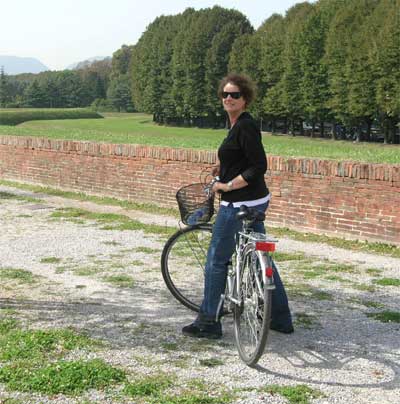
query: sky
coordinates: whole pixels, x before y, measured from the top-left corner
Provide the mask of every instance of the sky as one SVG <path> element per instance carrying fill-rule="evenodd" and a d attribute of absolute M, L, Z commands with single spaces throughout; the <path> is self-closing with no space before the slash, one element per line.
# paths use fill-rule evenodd
<path fill-rule="evenodd" d="M 0 0 L 2 17 L 0 27 L 0 55 L 37 58 L 51 70 L 61 70 L 72 64 L 97 56 L 110 56 L 124 44 L 129 45 L 135 44 L 151 22 L 159 15 L 174 15 L 182 12 L 190 6 L 196 10 L 217 5 L 227 8 L 232 8 L 242 12 L 256 29 L 273 13 L 285 14 L 286 10 L 302 0 L 224 0 L 216 1 L 200 0 L 194 1 L 176 0 L 35 0 Z"/>

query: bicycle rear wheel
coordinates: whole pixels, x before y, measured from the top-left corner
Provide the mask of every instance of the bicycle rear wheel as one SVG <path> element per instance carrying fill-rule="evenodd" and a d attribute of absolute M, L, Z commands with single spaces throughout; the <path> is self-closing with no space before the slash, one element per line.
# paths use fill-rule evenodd
<path fill-rule="evenodd" d="M 242 360 L 249 366 L 255 365 L 263 353 L 266 345 L 269 330 L 271 315 L 271 302 L 272 290 L 264 288 L 262 273 L 262 266 L 256 253 L 253 246 L 249 245 L 245 248 L 241 267 L 239 283 L 240 287 L 240 293 L 239 300 L 241 304 L 236 306 L 234 310 L 234 319 L 235 339 L 239 354 Z"/>
<path fill-rule="evenodd" d="M 203 299 L 204 281 L 204 268 L 209 244 L 211 239 L 212 231 L 212 224 L 197 225 L 191 226 L 179 230 L 170 237 L 165 246 L 162 253 L 161 264 L 161 269 L 164 280 L 169 290 L 176 299 L 185 306 L 194 311 L 198 312 Z"/>

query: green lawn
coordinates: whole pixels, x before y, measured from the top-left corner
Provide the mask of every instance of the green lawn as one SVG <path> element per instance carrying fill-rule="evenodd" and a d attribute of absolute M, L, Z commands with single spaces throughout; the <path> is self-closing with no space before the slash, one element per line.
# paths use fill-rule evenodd
<path fill-rule="evenodd" d="M 226 131 L 209 129 L 167 127 L 154 124 L 150 115 L 140 114 L 106 114 L 106 119 L 95 120 L 91 119 L 36 121 L 26 122 L 15 127 L 5 126 L 0 126 L 0 135 L 36 136 L 59 139 L 97 141 L 101 142 L 142 144 L 210 150 L 215 150 L 226 135 Z M 309 157 L 339 160 L 350 160 L 368 162 L 400 164 L 400 145 L 371 144 L 365 143 L 356 144 L 351 142 L 336 141 L 279 135 L 274 136 L 266 134 L 262 139 L 267 153 L 287 157 Z"/>

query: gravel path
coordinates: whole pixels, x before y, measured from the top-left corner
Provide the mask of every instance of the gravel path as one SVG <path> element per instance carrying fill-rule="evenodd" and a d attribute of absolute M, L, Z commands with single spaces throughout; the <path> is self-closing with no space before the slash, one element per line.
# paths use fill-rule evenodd
<path fill-rule="evenodd" d="M 182 337 L 180 328 L 193 319 L 193 314 L 178 304 L 165 288 L 159 269 L 160 254 L 165 240 L 141 230 L 133 231 L 104 230 L 97 220 L 56 218 L 52 216 L 57 209 L 74 207 L 96 212 L 123 214 L 145 222 L 176 227 L 177 219 L 86 202 L 82 202 L 0 186 L 0 268 L 21 268 L 41 278 L 34 284 L 8 283 L 0 278 L 0 312 L 10 310 L 29 328 L 58 328 L 71 326 L 108 342 L 109 348 L 97 353 L 108 362 L 129 372 L 171 372 L 181 380 L 201 380 L 231 391 L 238 389 L 234 404 L 284 403 L 288 401 L 280 395 L 260 392 L 259 388 L 268 385 L 292 386 L 305 385 L 322 392 L 323 396 L 309 401 L 313 403 L 400 403 L 400 324 L 395 322 L 381 322 L 366 314 L 400 310 L 399 286 L 380 286 L 374 282 L 382 278 L 400 278 L 400 259 L 340 249 L 317 243 L 306 243 L 288 239 L 279 240 L 279 252 L 304 254 L 298 261 L 288 260 L 280 263 L 281 274 L 287 287 L 296 326 L 295 334 L 287 335 L 271 332 L 267 349 L 256 370 L 246 367 L 238 357 L 234 343 L 231 318 L 224 319 L 224 338 L 216 342 L 198 341 Z M 19 399 L 21 403 L 81 403 L 80 399 L 63 396 L 51 397 L 8 391 L 0 384 L 0 404 L 11 398 Z M 106 403 L 128 402 L 97 391 L 89 391 L 85 397 L 89 402 Z M 109 275 L 130 276 L 134 285 L 119 287 L 110 281 Z M 331 276 L 319 275 L 316 271 L 324 266 L 334 268 Z M 218 366 L 210 367 L 201 365 L 203 359 L 218 359 Z M 42 201 L 22 199 L 34 196 Z"/>

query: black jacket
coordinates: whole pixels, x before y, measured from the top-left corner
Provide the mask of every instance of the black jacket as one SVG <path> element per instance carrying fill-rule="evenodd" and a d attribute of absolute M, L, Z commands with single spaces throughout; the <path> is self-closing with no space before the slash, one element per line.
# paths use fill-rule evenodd
<path fill-rule="evenodd" d="M 249 113 L 243 112 L 239 117 L 236 123 L 229 131 L 218 150 L 218 157 L 220 161 L 220 181 L 226 183 L 241 174 L 248 184 L 246 187 L 228 192 L 222 193 L 222 200 L 229 202 L 236 202 L 253 200 L 262 198 L 268 195 L 269 191 L 265 184 L 264 175 L 267 169 L 267 162 L 265 153 L 261 139 L 261 133 L 255 121 Z"/>

